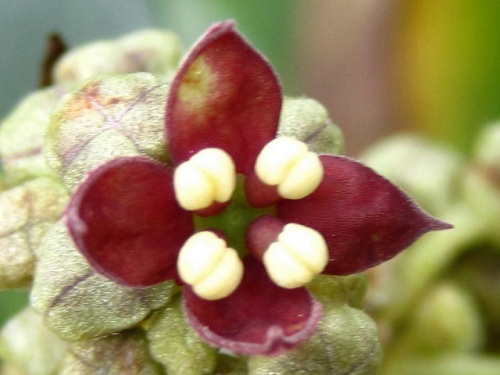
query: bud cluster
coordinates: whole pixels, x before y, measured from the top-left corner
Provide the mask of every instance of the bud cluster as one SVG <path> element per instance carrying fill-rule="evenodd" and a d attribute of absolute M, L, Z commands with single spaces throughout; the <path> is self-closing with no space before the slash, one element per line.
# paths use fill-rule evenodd
<path fill-rule="evenodd" d="M 317 374 L 344 372 L 361 364 L 359 374 L 369 374 L 379 365 L 380 351 L 374 322 L 360 309 L 365 276 L 332 277 L 314 276 L 324 268 L 327 256 L 323 238 L 314 230 L 295 224 L 286 227 L 275 243 L 278 255 L 272 253 L 264 261 L 278 282 L 293 288 L 297 282 L 284 271 L 276 275 L 277 263 L 285 261 L 301 269 L 300 286 L 312 279 L 308 288 L 324 305 L 324 314 L 314 335 L 306 344 L 277 357 L 240 357 L 221 352 L 200 339 L 185 319 L 178 287 L 172 280 L 145 288 L 125 287 L 99 274 L 77 250 L 61 218 L 68 199 L 85 176 L 98 165 L 118 157 L 140 155 L 162 162 L 170 160 L 163 133 L 164 94 L 181 55 L 179 42 L 173 34 L 149 29 L 114 41 L 102 41 L 72 50 L 59 61 L 54 72 L 54 86 L 29 95 L 2 122 L 0 129 L 0 289 L 23 288 L 31 290 L 30 305 L 5 324 L 0 334 L 0 354 L 6 373 L 27 374 L 136 374 L 223 375 L 294 374 L 307 369 Z M 315 152 L 336 154 L 341 150 L 342 134 L 319 103 L 309 98 L 285 98 L 278 135 L 299 140 L 299 153 L 276 167 L 283 176 L 279 181 L 271 181 L 282 195 L 296 199 L 309 194 L 321 181 L 323 171 Z M 178 265 L 180 277 L 208 298 L 222 298 L 236 287 L 241 279 L 242 266 L 238 255 L 211 231 L 197 233 L 202 237 L 204 249 L 212 243 L 213 251 L 201 260 L 194 244 L 186 243 L 187 251 L 181 251 Z M 210 157 L 196 155 L 185 164 L 200 175 L 209 192 L 203 198 L 193 198 L 182 171 L 178 169 L 178 201 L 194 211 L 214 202 L 226 202 L 234 189 L 235 179 L 232 161 L 216 150 Z M 219 279 L 216 270 L 231 268 L 235 280 Z M 317 252 L 311 259 L 304 251 L 304 242 L 311 240 Z M 304 171 L 310 184 L 304 188 L 298 183 Z M 273 160 L 264 153 L 262 160 L 266 164 Z M 191 267 L 194 263 L 200 266 L 196 274 Z M 217 279 L 215 290 L 209 278 Z M 325 341 L 335 350 L 324 348 Z M 190 264 L 186 275 L 184 261 Z M 147 129 L 136 125 L 148 123 Z"/>

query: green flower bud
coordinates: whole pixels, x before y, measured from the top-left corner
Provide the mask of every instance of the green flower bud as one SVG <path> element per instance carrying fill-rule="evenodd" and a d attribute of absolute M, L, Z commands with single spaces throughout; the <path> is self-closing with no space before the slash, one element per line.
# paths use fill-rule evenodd
<path fill-rule="evenodd" d="M 285 97 L 283 103 L 277 136 L 288 136 L 293 137 L 307 144 L 310 150 L 317 153 L 336 154 L 341 152 L 343 145 L 343 136 L 341 131 L 331 120 L 326 109 L 318 102 L 313 99 L 303 97 L 295 98 L 289 98 Z"/>
<path fill-rule="evenodd" d="M 169 375 L 205 375 L 212 374 L 216 365 L 216 356 L 217 350 L 202 341 L 185 320 L 183 316 L 180 295 L 171 301 L 165 308 L 154 315 L 147 330 L 147 336 L 150 342 L 150 349 L 152 354 L 155 359 L 166 367 Z"/>
<path fill-rule="evenodd" d="M 50 330 L 43 323 L 43 318 L 32 309 L 28 307 L 5 324 L 0 334 L 0 357 L 5 361 L 24 373 L 38 375 L 49 375 L 54 374 L 64 354 L 67 345 L 62 341 Z"/>
<path fill-rule="evenodd" d="M 146 73 L 137 73 L 125 76 L 111 76 L 101 79 L 90 80 L 79 90 L 65 97 L 59 104 L 55 110 L 47 133 L 46 154 L 49 164 L 61 177 L 68 188 L 73 189 L 90 170 L 116 157 L 127 156 L 146 155 L 160 161 L 167 161 L 167 149 L 164 132 L 164 115 L 167 86 L 159 83 L 155 77 Z"/>
<path fill-rule="evenodd" d="M 406 191 L 427 210 L 433 214 L 439 214 L 457 200 L 456 193 L 461 170 L 463 166 L 463 161 L 459 155 L 445 148 L 433 144 L 415 136 L 407 135 L 399 135 L 383 141 L 365 152 L 361 160 L 380 174 L 386 177 Z"/>
<path fill-rule="evenodd" d="M 177 290 L 173 282 L 167 282 L 148 288 L 130 288 L 122 286 L 94 272 L 80 253 L 76 250 L 64 224 L 60 222 L 52 227 L 43 238 L 39 248 L 39 259 L 34 278 L 31 300 L 33 307 L 45 317 L 46 324 L 64 339 L 69 340 L 77 340 L 88 339 L 120 331 L 135 326 L 144 319 L 153 310 L 157 309 L 166 304 Z"/>
<path fill-rule="evenodd" d="M 450 283 L 446 283 L 433 288 L 420 302 L 417 306 L 412 318 L 410 318 L 411 325 L 410 336 L 414 343 L 421 351 L 430 353 L 445 352 L 470 352 L 479 350 L 484 343 L 485 335 L 481 320 L 481 315 L 475 302 L 465 291 Z"/>
<path fill-rule="evenodd" d="M 274 357 L 250 357 L 248 361 L 248 375 L 295 375 L 328 374 L 372 375 L 377 372 L 381 358 L 381 351 L 377 336 L 377 329 L 371 318 L 360 310 L 345 305 L 326 309 L 315 334 L 305 343 L 287 353 Z"/>
<path fill-rule="evenodd" d="M 19 186 L 0 193 L 0 251 L 2 255 L 0 259 L 0 288 L 17 288 L 26 287 L 31 284 L 37 249 L 42 237 L 48 228 L 59 219 L 67 201 L 67 192 L 59 183 L 49 177 L 42 177 L 26 182 Z"/>
<path fill-rule="evenodd" d="M 353 307 L 360 308 L 362 307 L 363 301 L 367 286 L 367 278 L 365 273 L 352 274 L 354 275 L 344 276 L 318 275 L 306 286 L 314 296 L 325 305 L 335 305 L 337 306 L 347 304 Z"/>
<path fill-rule="evenodd" d="M 493 167 L 500 171 L 500 122 L 499 122 L 483 129 L 477 140 L 475 150 L 475 160 L 482 165 L 489 166 Z"/>
<path fill-rule="evenodd" d="M 164 80 L 171 77 L 178 64 L 181 54 L 181 47 L 179 39 L 173 33 L 157 30 L 142 30 L 115 40 L 98 41 L 71 50 L 58 61 L 54 71 L 54 79 L 57 84 L 82 81 L 97 75 L 108 74 L 122 74 L 138 72 L 148 72 L 157 76 Z"/>
<path fill-rule="evenodd" d="M 9 186 L 14 186 L 26 180 L 39 176 L 54 176 L 55 174 L 46 163 L 43 153 L 43 146 L 45 134 L 52 110 L 65 91 L 61 86 L 36 92 L 29 95 L 5 118 L 0 127 L 0 156 L 5 182 Z"/>
<path fill-rule="evenodd" d="M 485 129 L 479 137 L 476 145 L 474 162 L 465 172 L 463 183 L 463 192 L 465 201 L 486 221 L 491 237 L 498 243 L 500 243 L 500 226 L 499 226 L 500 208 L 500 124 L 496 124 Z"/>
<path fill-rule="evenodd" d="M 141 331 L 126 331 L 116 335 L 113 335 L 98 339 L 81 341 L 70 344 L 65 356 L 59 369 L 58 375 L 98 375 L 102 374 L 111 375 L 120 375 L 124 374 L 135 375 L 159 375 L 164 374 L 162 367 L 152 359 L 148 350 L 148 343 Z"/>

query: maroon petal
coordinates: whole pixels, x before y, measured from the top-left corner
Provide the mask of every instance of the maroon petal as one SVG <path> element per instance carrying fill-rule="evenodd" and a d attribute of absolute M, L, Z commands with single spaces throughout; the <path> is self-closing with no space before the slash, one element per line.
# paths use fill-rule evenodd
<path fill-rule="evenodd" d="M 452 226 L 427 215 L 401 190 L 366 166 L 349 158 L 327 155 L 320 156 L 325 172 L 324 179 L 316 191 L 306 198 L 297 201 L 285 200 L 278 203 L 278 216 L 285 221 L 299 223 L 317 230 L 325 237 L 330 253 L 330 261 L 323 273 L 341 275 L 355 273 L 376 265 L 394 256 L 407 247 L 424 233 L 434 230 L 448 229 Z"/>
<path fill-rule="evenodd" d="M 141 157 L 115 159 L 92 171 L 73 196 L 66 210 L 66 220 L 69 231 L 77 247 L 97 271 L 121 284 L 132 286 L 149 286 L 175 277 L 178 250 L 193 231 L 191 215 L 180 208 L 175 199 L 172 184 L 172 172 L 168 167 Z"/>
<path fill-rule="evenodd" d="M 196 152 L 208 147 L 222 148 L 232 156 L 239 173 L 249 173 L 253 168 L 256 157 L 265 144 L 275 137 L 280 113 L 282 96 L 278 81 L 269 63 L 243 39 L 234 29 L 234 22 L 227 21 L 212 26 L 208 31 L 197 43 L 182 63 L 174 79 L 167 99 L 166 116 L 166 128 L 170 154 L 174 163 L 178 164 L 188 159 Z"/>
<path fill-rule="evenodd" d="M 315 329 L 322 310 L 321 304 L 314 299 L 305 288 L 289 289 L 283 289 L 274 284 L 268 277 L 263 266 L 250 256 L 244 260 L 245 273 L 241 284 L 231 296 L 215 301 L 208 301 L 200 298 L 188 287 L 184 287 L 184 308 L 186 316 L 191 325 L 202 338 L 214 346 L 226 349 L 242 355 L 273 355 L 294 347 L 311 336 Z"/>

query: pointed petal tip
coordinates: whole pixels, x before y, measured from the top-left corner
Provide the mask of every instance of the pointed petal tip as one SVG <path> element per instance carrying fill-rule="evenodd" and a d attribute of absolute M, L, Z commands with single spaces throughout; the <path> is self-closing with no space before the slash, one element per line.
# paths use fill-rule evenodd
<path fill-rule="evenodd" d="M 236 27 L 236 21 L 232 19 L 228 19 L 228 20 L 221 21 L 213 24 L 210 26 L 206 33 L 211 35 L 214 34 L 218 34 L 233 31 Z"/>
<path fill-rule="evenodd" d="M 424 234 L 431 231 L 451 229 L 452 225 L 434 218 L 424 211 L 405 193 L 401 189 L 359 162 L 345 157 L 325 155 L 320 155 L 325 171 L 325 177 L 316 191 L 308 197 L 297 201 L 284 200 L 278 203 L 278 217 L 287 222 L 293 222 L 307 226 L 323 234 L 330 252 L 330 262 L 325 269 L 325 274 L 345 275 L 360 272 L 390 259 L 408 247 Z"/>
<path fill-rule="evenodd" d="M 454 229 L 454 226 L 451 224 L 433 217 L 430 217 L 428 222 L 427 231 L 431 231 L 446 230 Z"/>

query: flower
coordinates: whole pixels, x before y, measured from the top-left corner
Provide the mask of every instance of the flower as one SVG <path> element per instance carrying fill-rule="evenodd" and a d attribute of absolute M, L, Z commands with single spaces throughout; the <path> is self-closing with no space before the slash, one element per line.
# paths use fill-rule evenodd
<path fill-rule="evenodd" d="M 342 156 L 318 155 L 309 151 L 304 143 L 285 137 L 275 138 L 280 113 L 282 96 L 277 78 L 267 62 L 235 31 L 233 22 L 227 21 L 212 26 L 187 55 L 173 79 L 166 101 L 165 126 L 171 165 L 162 164 L 144 157 L 119 157 L 91 171 L 72 197 L 65 214 L 67 227 L 78 249 L 98 272 L 123 285 L 134 287 L 150 286 L 172 279 L 183 285 L 183 305 L 186 318 L 200 336 L 213 345 L 244 355 L 271 355 L 296 346 L 312 335 L 321 314 L 321 307 L 304 286 L 317 274 L 345 275 L 362 271 L 394 256 L 427 231 L 451 228 L 420 210 L 402 191 L 358 162 Z"/>

